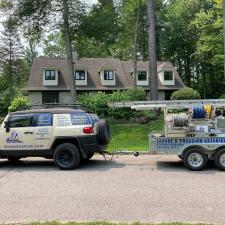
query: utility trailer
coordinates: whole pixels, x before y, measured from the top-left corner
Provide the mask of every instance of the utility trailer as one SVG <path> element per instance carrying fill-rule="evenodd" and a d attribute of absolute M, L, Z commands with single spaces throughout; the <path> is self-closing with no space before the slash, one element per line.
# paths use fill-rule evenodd
<path fill-rule="evenodd" d="M 188 169 L 196 171 L 201 170 L 205 168 L 209 160 L 214 160 L 216 167 L 221 170 L 225 170 L 225 100 L 184 100 L 180 101 L 151 101 L 129 102 L 110 103 L 110 107 L 129 107 L 136 110 L 164 110 L 164 132 L 160 133 L 158 132 L 154 132 L 149 135 L 150 154 L 172 155 L 176 155 L 181 158 L 184 164 Z"/>

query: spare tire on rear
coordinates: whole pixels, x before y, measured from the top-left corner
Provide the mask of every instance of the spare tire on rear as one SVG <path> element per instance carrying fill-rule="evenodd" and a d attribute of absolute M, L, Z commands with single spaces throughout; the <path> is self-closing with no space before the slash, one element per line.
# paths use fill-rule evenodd
<path fill-rule="evenodd" d="M 97 137 L 100 144 L 101 145 L 105 145 L 109 143 L 111 139 L 110 127 L 108 123 L 104 120 L 100 120 L 97 125 Z"/>

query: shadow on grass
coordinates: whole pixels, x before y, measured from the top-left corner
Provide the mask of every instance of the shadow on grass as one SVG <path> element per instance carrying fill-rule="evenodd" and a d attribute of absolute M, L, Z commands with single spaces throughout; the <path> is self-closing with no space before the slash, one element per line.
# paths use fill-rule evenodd
<path fill-rule="evenodd" d="M 7 160 L 0 160 L 0 175 L 1 177 L 1 172 L 7 172 L 13 170 L 20 171 L 18 172 L 25 171 L 38 171 L 42 172 L 49 171 L 55 172 L 59 171 L 63 171 L 64 170 L 59 170 L 55 165 L 53 160 L 41 159 L 40 158 L 29 160 L 29 158 L 25 158 L 15 163 L 10 162 Z M 68 171 L 67 169 L 67 172 L 73 171 L 76 172 L 88 171 L 92 172 L 101 171 L 106 171 L 115 168 L 122 168 L 126 165 L 125 164 L 116 162 L 117 161 L 106 161 L 103 159 L 93 159 L 89 161 L 81 163 L 79 167 L 77 169 Z"/>

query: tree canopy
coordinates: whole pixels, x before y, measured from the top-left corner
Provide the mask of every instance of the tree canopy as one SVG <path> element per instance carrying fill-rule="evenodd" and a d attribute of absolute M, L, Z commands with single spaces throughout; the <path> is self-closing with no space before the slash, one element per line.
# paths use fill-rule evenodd
<path fill-rule="evenodd" d="M 223 14 L 222 0 L 154 0 L 155 10 L 157 60 L 170 60 L 175 66 L 187 86 L 198 90 L 203 98 L 216 98 L 224 94 L 225 83 L 224 78 L 224 57 Z M 63 18 L 63 0 L 0 0 L 0 13 L 5 15 L 3 25 L 4 29 L 0 36 L 1 74 L 4 79 L 0 83 L 11 82 L 8 88 L 12 88 L 22 90 L 26 85 L 32 60 L 37 56 L 67 56 Z M 96 4 L 91 5 L 80 0 L 67 0 L 68 6 L 68 16 L 72 47 L 76 49 L 80 57 L 117 57 L 125 60 L 134 58 L 134 52 L 136 52 L 138 60 L 148 60 L 148 31 L 147 0 L 98 0 Z"/>

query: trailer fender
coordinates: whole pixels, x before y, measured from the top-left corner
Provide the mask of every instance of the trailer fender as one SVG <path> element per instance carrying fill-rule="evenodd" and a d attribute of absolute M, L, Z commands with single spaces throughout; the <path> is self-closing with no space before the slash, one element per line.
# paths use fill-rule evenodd
<path fill-rule="evenodd" d="M 184 149 L 182 152 L 181 157 L 183 157 L 186 152 L 192 149 L 194 149 L 194 148 L 199 150 L 205 153 L 207 156 L 208 158 L 208 153 L 206 149 L 201 146 L 197 145 L 191 145 L 193 146 L 189 146 L 185 148 Z"/>

